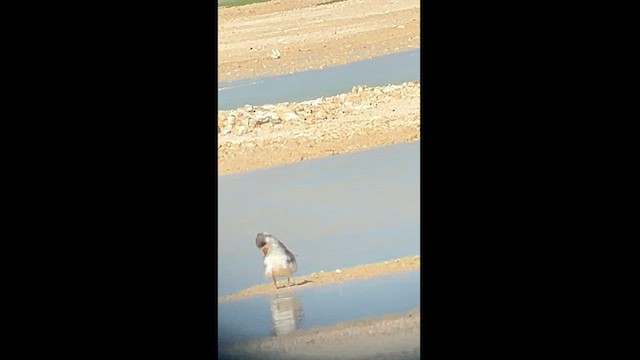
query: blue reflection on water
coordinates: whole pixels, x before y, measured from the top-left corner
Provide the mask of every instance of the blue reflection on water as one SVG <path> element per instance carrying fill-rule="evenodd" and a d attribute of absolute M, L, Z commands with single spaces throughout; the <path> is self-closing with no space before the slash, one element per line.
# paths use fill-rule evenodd
<path fill-rule="evenodd" d="M 346 282 L 342 284 L 314 287 L 294 291 L 280 290 L 277 296 L 262 296 L 218 304 L 218 343 L 223 344 L 284 334 L 297 329 L 304 329 L 335 324 L 341 322 L 383 316 L 389 314 L 405 312 L 420 306 L 420 273 L 415 271 L 368 279 Z"/>

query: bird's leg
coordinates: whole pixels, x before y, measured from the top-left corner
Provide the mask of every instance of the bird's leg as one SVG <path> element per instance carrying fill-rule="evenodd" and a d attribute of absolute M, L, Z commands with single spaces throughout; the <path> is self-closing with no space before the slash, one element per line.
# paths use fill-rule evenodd
<path fill-rule="evenodd" d="M 276 282 L 276 279 L 274 275 L 272 273 L 272 277 L 275 288 L 278 289 Z"/>
<path fill-rule="evenodd" d="M 287 283 L 289 287 L 290 285 L 290 277 L 287 277 Z"/>

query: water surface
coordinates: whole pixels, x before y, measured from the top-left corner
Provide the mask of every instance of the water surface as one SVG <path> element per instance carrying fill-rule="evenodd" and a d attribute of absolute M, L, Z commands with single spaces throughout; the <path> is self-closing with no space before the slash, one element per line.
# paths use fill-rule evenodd
<path fill-rule="evenodd" d="M 227 295 L 255 285 L 270 282 L 264 275 L 263 254 L 255 245 L 255 238 L 258 232 L 269 232 L 281 240 L 297 256 L 299 271 L 293 276 L 301 276 L 322 270 L 326 271 L 420 254 L 420 168 L 419 141 L 381 147 L 354 153 L 344 154 L 242 173 L 218 177 L 218 296 Z"/>
<path fill-rule="evenodd" d="M 303 101 L 350 92 L 354 85 L 380 86 L 420 80 L 420 49 L 401 52 L 323 69 L 312 70 L 290 74 L 227 82 L 218 83 L 218 110 L 228 110 L 237 108 L 246 104 L 257 105 L 263 105 L 268 103 L 295 102 Z"/>
<path fill-rule="evenodd" d="M 313 287 L 288 293 L 284 288 L 278 294 L 270 296 L 262 296 L 218 304 L 218 343 L 223 344 L 272 336 L 281 336 L 296 330 L 336 324 L 342 322 L 383 316 L 388 314 L 401 313 L 420 307 L 420 272 L 414 271 L 364 280 L 353 281 L 327 286 Z"/>

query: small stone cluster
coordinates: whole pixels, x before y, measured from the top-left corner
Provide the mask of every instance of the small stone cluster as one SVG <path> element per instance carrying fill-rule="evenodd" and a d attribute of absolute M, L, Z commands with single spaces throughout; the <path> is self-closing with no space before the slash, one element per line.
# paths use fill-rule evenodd
<path fill-rule="evenodd" d="M 409 97 L 419 97 L 420 91 L 420 82 L 410 82 L 399 85 L 390 85 L 378 87 L 354 86 L 351 92 L 330 97 L 323 97 L 313 100 L 296 103 L 283 102 L 275 105 L 269 104 L 258 106 L 249 105 L 233 110 L 218 111 L 218 135 L 225 136 L 230 134 L 241 136 L 253 132 L 258 129 L 284 128 L 289 125 L 314 124 L 331 119 L 335 120 L 354 112 L 377 107 L 381 103 L 391 98 L 402 99 Z"/>

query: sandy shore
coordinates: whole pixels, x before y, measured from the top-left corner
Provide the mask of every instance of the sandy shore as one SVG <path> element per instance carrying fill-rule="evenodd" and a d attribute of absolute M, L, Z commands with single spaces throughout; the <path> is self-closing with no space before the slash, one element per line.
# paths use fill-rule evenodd
<path fill-rule="evenodd" d="M 349 268 L 337 269 L 313 273 L 305 276 L 296 277 L 292 277 L 290 287 L 285 280 L 277 283 L 278 289 L 276 289 L 272 283 L 265 280 L 265 284 L 258 285 L 241 291 L 237 293 L 219 297 L 217 301 L 222 302 L 237 300 L 260 295 L 264 295 L 275 294 L 280 291 L 294 291 L 310 287 L 340 283 L 350 281 L 370 278 L 402 272 L 411 271 L 419 271 L 420 267 L 420 256 L 416 255 L 377 263 L 373 263 L 361 265 Z"/>
<path fill-rule="evenodd" d="M 374 319 L 368 319 L 341 323 L 336 325 L 297 331 L 281 336 L 232 344 L 228 346 L 222 346 L 219 350 L 219 359 L 381 359 L 420 359 L 420 309 L 415 309 L 403 314 L 397 314 Z"/>
<path fill-rule="evenodd" d="M 420 0 L 347 0 L 328 3 L 332 0 L 276 0 L 267 2 L 218 9 L 218 74 L 220 82 L 272 75 L 284 74 L 342 64 L 397 52 L 420 48 Z M 275 50 L 280 56 L 273 56 Z"/>

